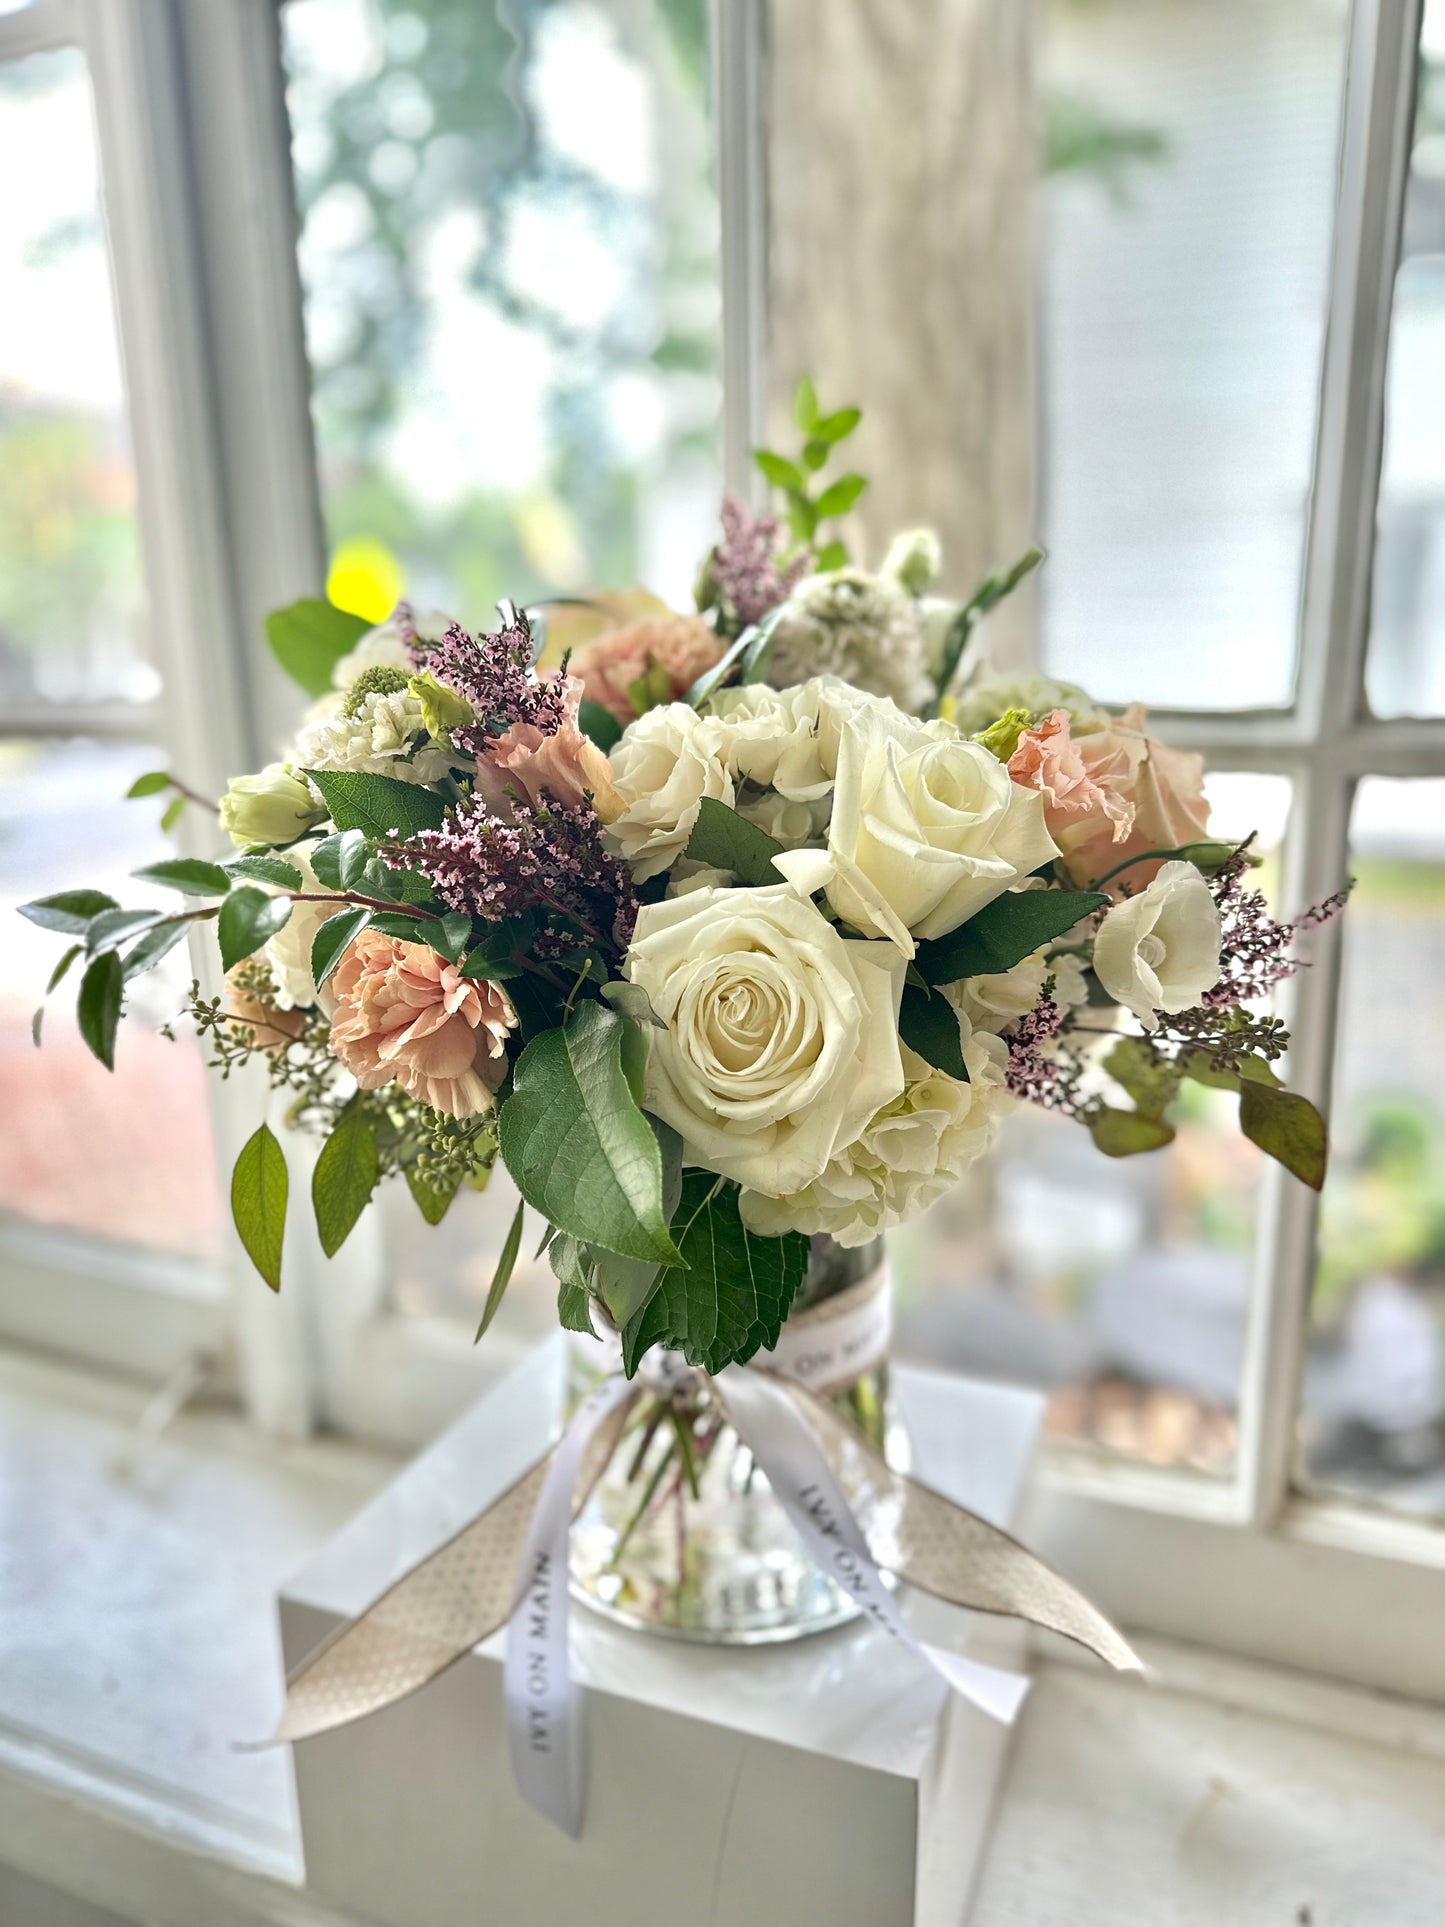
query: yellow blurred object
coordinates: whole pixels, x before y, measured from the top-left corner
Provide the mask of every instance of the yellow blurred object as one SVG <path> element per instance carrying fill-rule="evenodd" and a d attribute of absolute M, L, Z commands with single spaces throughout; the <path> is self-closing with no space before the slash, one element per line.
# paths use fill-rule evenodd
<path fill-rule="evenodd" d="M 386 545 L 375 537 L 352 537 L 340 544 L 334 554 L 326 583 L 327 598 L 337 607 L 373 623 L 384 621 L 402 598 L 405 585 L 405 574 L 400 561 Z"/>
<path fill-rule="evenodd" d="M 539 663 L 544 668 L 556 668 L 563 656 L 598 634 L 650 618 L 667 617 L 673 613 L 666 604 L 648 590 L 638 588 L 590 592 L 575 600 L 558 602 L 542 601 L 547 617 L 546 639 Z"/>

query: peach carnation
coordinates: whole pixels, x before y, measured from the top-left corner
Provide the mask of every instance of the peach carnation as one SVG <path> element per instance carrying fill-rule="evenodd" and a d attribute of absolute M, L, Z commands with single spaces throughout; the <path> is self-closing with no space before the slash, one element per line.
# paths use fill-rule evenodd
<path fill-rule="evenodd" d="M 583 734 L 578 718 L 584 687 L 578 678 L 568 675 L 561 679 L 565 710 L 561 726 L 550 735 L 534 723 L 515 722 L 503 734 L 489 741 L 479 756 L 475 788 L 492 811 L 505 815 L 508 789 L 522 795 L 535 807 L 545 791 L 557 802 L 576 808 L 588 798 L 604 822 L 620 812 L 623 804 L 613 788 L 611 766 L 606 755 Z"/>
<path fill-rule="evenodd" d="M 727 645 L 705 621 L 698 616 L 665 614 L 606 631 L 577 646 L 568 663 L 572 673 L 583 680 L 587 699 L 597 703 L 626 725 L 638 714 L 627 691 L 656 667 L 667 677 L 668 691 L 663 701 L 679 700 L 693 683 L 719 660 Z"/>
<path fill-rule="evenodd" d="M 507 1070 L 506 1035 L 516 1024 L 515 1013 L 497 984 L 462 977 L 458 969 L 428 947 L 365 929 L 348 949 L 332 980 L 337 1000 L 330 1032 L 331 1049 L 362 1089 L 372 1090 L 395 1080 L 410 1096 L 447 1115 L 466 1118 L 488 1110 Z"/>

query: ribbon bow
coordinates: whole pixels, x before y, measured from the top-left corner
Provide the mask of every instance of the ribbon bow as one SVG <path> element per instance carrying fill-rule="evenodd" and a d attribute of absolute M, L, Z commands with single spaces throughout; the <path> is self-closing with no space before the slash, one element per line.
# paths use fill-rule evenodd
<path fill-rule="evenodd" d="M 616 1374 L 603 1379 L 579 1407 L 557 1443 L 476 1519 L 396 1582 L 362 1614 L 337 1630 L 292 1673 L 275 1742 L 306 1739 L 388 1706 L 419 1688 L 509 1622 L 503 1683 L 513 1775 L 520 1794 L 568 1834 L 578 1835 L 582 1818 L 576 1694 L 568 1669 L 567 1533 L 615 1451 L 643 1387 Z M 1027 1679 L 922 1642 L 910 1628 L 882 1571 L 963 1608 L 1019 1617 L 1081 1643 L 1118 1670 L 1144 1670 L 1118 1631 L 1081 1593 L 1002 1530 L 894 1469 L 824 1396 L 797 1378 L 736 1364 L 705 1381 L 727 1420 L 750 1451 L 819 1566 L 875 1621 L 964 1696 L 995 1718 L 1011 1722 L 1028 1689 Z M 887 1276 L 881 1272 L 796 1321 L 788 1351 L 798 1360 L 800 1342 L 836 1365 L 840 1340 L 860 1338 L 868 1300 L 886 1302 Z M 823 1324 L 835 1328 L 819 1345 Z"/>

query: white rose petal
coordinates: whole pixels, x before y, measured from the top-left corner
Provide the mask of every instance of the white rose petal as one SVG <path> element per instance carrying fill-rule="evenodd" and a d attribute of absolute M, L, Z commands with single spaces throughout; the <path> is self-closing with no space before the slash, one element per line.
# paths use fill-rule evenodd
<path fill-rule="evenodd" d="M 862 1245 L 927 1209 L 955 1185 L 965 1169 L 992 1149 L 1000 1119 L 1011 1103 L 1004 1085 L 1008 1050 L 998 1037 L 981 1033 L 967 1036 L 962 1049 L 970 1082 L 951 1079 L 904 1046 L 902 1057 L 907 1080 L 902 1092 L 874 1115 L 858 1138 L 837 1153 L 814 1182 L 790 1197 L 776 1198 L 748 1189 L 741 1194 L 740 1211 L 748 1226 L 762 1235 L 779 1235 L 790 1229 L 813 1235 L 825 1233 L 847 1248 Z"/>
<path fill-rule="evenodd" d="M 668 1033 L 653 1035 L 647 1073 L 647 1107 L 682 1134 L 685 1159 L 770 1195 L 795 1192 L 818 1177 L 838 1148 L 855 1139 L 871 1117 L 902 1090 L 904 1081 L 897 1027 L 904 961 L 892 946 L 843 939 L 813 905 L 782 884 L 763 888 L 701 889 L 671 901 L 642 907 L 622 974 L 645 990 Z"/>
<path fill-rule="evenodd" d="M 1219 979 L 1221 936 L 1220 913 L 1207 883 L 1195 866 L 1181 860 L 1165 863 L 1143 893 L 1115 904 L 1106 914 L 1094 941 L 1093 967 L 1107 994 L 1131 1011 L 1148 1030 L 1157 1027 L 1157 1013 L 1191 1009 Z"/>
<path fill-rule="evenodd" d="M 605 828 L 607 845 L 630 864 L 637 879 L 642 882 L 668 868 L 685 850 L 705 796 L 733 805 L 735 789 L 724 760 L 722 730 L 714 720 L 702 717 L 685 703 L 657 706 L 628 727 L 610 754 L 613 785 L 624 807 Z"/>

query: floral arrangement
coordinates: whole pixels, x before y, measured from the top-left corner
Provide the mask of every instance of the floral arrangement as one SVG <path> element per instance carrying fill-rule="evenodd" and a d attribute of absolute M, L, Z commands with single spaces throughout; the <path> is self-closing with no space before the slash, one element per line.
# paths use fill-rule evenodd
<path fill-rule="evenodd" d="M 690 614 L 639 593 L 602 595 L 531 617 L 507 602 L 492 635 L 402 607 L 375 629 L 321 602 L 300 602 L 270 621 L 271 646 L 315 704 L 283 758 L 230 784 L 217 810 L 232 853 L 151 864 L 137 876 L 180 893 L 179 908 L 125 908 L 97 890 L 69 891 L 26 905 L 22 914 L 70 939 L 50 988 L 80 963 L 79 1029 L 109 1066 L 128 984 L 201 924 L 214 925 L 224 986 L 189 1003 L 221 1073 L 255 1059 L 285 1099 L 287 1121 L 323 1138 L 311 1188 L 323 1248 L 337 1252 L 382 1180 L 399 1173 L 429 1223 L 502 1160 L 522 1197 L 481 1322 L 492 1319 L 520 1248 L 525 1206 L 541 1217 L 565 1327 L 619 1331 L 628 1374 L 659 1343 L 712 1372 L 775 1343 L 820 1234 L 855 1248 L 925 1209 L 991 1148 L 1004 1112 L 1021 1100 L 1067 1114 L 1111 1157 L 1164 1145 L 1183 1080 L 1238 1092 L 1241 1129 L 1306 1183 L 1321 1184 L 1327 1147 L 1319 1114 L 1275 1072 L 1289 1039 L 1260 1001 L 1295 967 L 1294 937 L 1339 908 L 1339 898 L 1281 924 L 1249 883 L 1250 849 L 1210 838 L 1201 759 L 1158 742 L 1139 707 L 1115 715 L 1064 682 L 991 676 L 979 646 L 979 622 L 1042 558 L 1034 550 L 960 604 L 935 595 L 939 544 L 926 531 L 902 535 L 871 573 L 818 531 L 855 505 L 863 477 L 821 478 L 858 413 L 823 414 L 808 383 L 799 392 L 800 460 L 762 451 L 758 463 L 782 496 L 783 520 L 728 502 Z M 237 1230 L 263 1278 L 278 1288 L 288 1179 L 282 1142 L 263 1122 L 238 1157 L 231 1195 Z M 131 792 L 191 794 L 160 771 Z"/>

